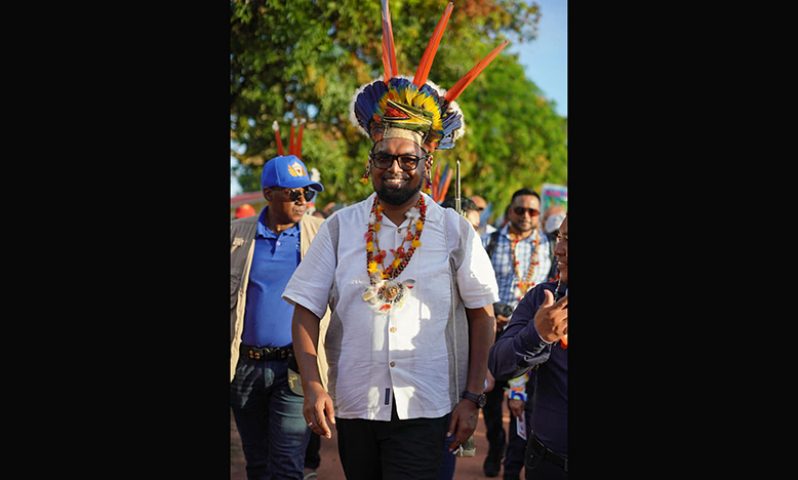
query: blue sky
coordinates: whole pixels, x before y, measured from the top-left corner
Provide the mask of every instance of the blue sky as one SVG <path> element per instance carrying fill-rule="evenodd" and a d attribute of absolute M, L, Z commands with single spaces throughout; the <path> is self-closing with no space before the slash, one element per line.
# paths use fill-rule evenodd
<path fill-rule="evenodd" d="M 525 68 L 527 78 L 531 79 L 543 92 L 546 97 L 556 102 L 556 110 L 559 115 L 567 116 L 567 20 L 568 0 L 536 0 L 540 6 L 541 16 L 538 28 L 538 36 L 536 40 L 519 45 L 511 45 L 507 48 L 514 53 L 520 53 L 519 61 Z"/>
<path fill-rule="evenodd" d="M 541 9 L 541 17 L 538 27 L 538 36 L 536 40 L 522 44 L 514 44 L 507 47 L 511 52 L 520 54 L 519 59 L 521 64 L 524 65 L 527 78 L 531 79 L 543 92 L 545 97 L 555 101 L 557 113 L 566 117 L 568 104 L 567 91 L 567 12 L 568 0 L 536 0 Z M 236 195 L 242 192 L 235 178 L 231 178 L 231 194 Z M 231 156 L 231 166 L 235 165 L 235 161 Z"/>

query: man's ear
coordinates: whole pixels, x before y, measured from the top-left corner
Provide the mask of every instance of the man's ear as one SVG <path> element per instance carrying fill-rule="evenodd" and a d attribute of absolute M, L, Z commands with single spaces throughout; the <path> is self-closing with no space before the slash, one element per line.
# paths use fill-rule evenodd
<path fill-rule="evenodd" d="M 267 187 L 263 189 L 263 195 L 265 199 L 269 202 L 271 202 L 271 200 L 273 193 L 272 189 L 268 187 Z"/>

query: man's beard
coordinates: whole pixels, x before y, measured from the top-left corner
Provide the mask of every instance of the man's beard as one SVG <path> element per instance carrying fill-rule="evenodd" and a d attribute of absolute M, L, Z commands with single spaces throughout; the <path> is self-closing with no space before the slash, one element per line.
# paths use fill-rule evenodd
<path fill-rule="evenodd" d="M 379 199 L 390 205 L 399 206 L 404 204 L 413 197 L 416 193 L 420 191 L 423 183 L 420 180 L 415 187 L 411 186 L 407 186 L 399 189 L 391 189 L 387 188 L 384 181 L 380 189 L 376 190 Z"/>

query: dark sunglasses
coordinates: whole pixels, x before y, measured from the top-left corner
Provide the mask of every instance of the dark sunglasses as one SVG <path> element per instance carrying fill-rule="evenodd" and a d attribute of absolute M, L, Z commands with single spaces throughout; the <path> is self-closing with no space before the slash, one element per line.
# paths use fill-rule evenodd
<path fill-rule="evenodd" d="M 534 217 L 539 215 L 541 213 L 537 210 L 532 208 L 517 207 L 514 207 L 513 211 L 518 215 L 523 217 L 526 212 L 529 212 L 530 216 Z"/>
<path fill-rule="evenodd" d="M 406 154 L 394 155 L 383 152 L 370 152 L 369 157 L 374 167 L 382 169 L 387 169 L 391 167 L 395 161 L 397 161 L 401 170 L 406 171 L 411 171 L 417 168 L 419 162 L 428 158 L 428 154 L 421 157 L 411 154 Z"/>
<path fill-rule="evenodd" d="M 308 189 L 302 190 L 294 190 L 282 189 L 282 192 L 293 202 L 299 201 L 300 197 L 304 197 L 305 201 L 310 202 L 314 197 L 316 192 L 312 190 Z"/>

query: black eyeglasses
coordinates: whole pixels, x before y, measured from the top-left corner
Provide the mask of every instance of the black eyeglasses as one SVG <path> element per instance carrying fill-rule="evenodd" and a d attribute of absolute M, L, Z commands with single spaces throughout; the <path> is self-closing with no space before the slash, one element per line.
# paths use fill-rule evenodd
<path fill-rule="evenodd" d="M 310 202 L 314 197 L 316 192 L 312 190 L 308 189 L 302 190 L 296 190 L 282 189 L 283 193 L 293 202 L 297 201 L 302 197 L 304 197 L 305 201 Z"/>
<path fill-rule="evenodd" d="M 411 171 L 417 168 L 419 162 L 429 157 L 428 153 L 421 157 L 411 154 L 406 154 L 394 155 L 383 152 L 370 152 L 369 157 L 374 167 L 382 169 L 387 169 L 391 167 L 395 161 L 397 161 L 401 170 L 406 171 Z"/>
<path fill-rule="evenodd" d="M 541 213 L 537 210 L 532 208 L 517 207 L 514 207 L 513 211 L 518 215 L 523 217 L 526 212 L 529 212 L 530 216 L 534 217 L 539 215 Z"/>

